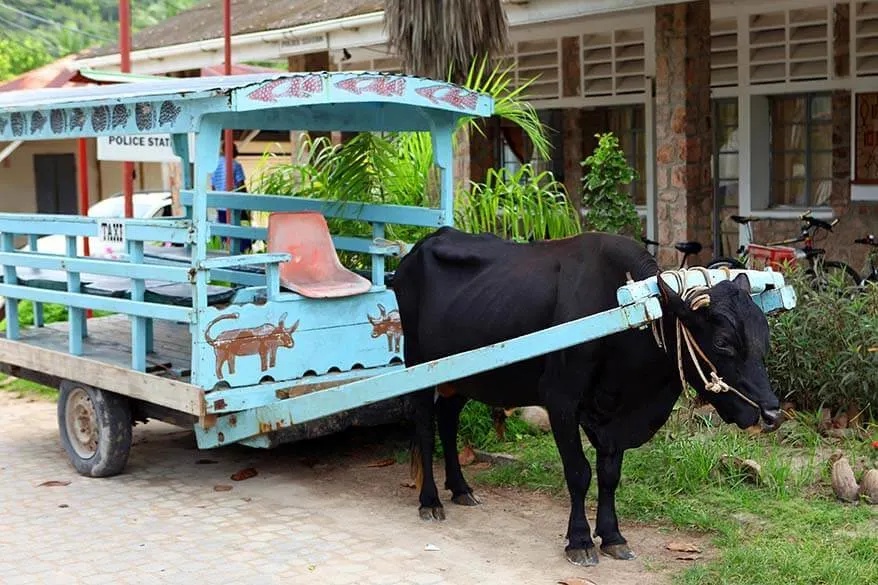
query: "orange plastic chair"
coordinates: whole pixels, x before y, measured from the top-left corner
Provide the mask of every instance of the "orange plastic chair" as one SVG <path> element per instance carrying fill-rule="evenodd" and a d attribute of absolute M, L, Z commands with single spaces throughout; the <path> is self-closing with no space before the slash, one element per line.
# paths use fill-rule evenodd
<path fill-rule="evenodd" d="M 280 281 L 283 287 L 309 298 L 334 298 L 358 295 L 369 291 L 372 285 L 370 281 L 343 267 L 338 258 L 325 218 L 318 212 L 279 212 L 270 214 L 268 225 L 268 252 L 273 253 L 290 253 L 291 260 L 279 265 Z"/>

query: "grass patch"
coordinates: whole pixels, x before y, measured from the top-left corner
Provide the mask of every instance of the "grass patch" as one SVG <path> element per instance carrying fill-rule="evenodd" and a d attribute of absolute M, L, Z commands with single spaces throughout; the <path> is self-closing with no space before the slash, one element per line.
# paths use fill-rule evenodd
<path fill-rule="evenodd" d="M 66 322 L 68 319 L 68 310 L 66 306 L 58 304 L 43 303 L 43 316 L 45 325 L 58 322 Z M 21 300 L 18 305 L 19 319 L 20 326 L 34 326 L 34 307 L 32 302 L 27 300 Z M 112 314 L 111 312 L 94 310 L 93 313 L 94 318 L 107 316 Z M 0 331 L 6 331 L 7 321 L 5 318 L 0 323 Z"/>
<path fill-rule="evenodd" d="M 752 436 L 709 417 L 689 417 L 682 407 L 656 436 L 644 447 L 626 452 L 620 488 L 617 493 L 617 509 L 624 529 L 625 522 L 670 523 L 677 527 L 711 534 L 720 553 L 715 560 L 693 566 L 677 576 L 680 583 L 756 585 L 766 583 L 859 585 L 878 582 L 878 506 L 844 505 L 834 500 L 829 483 L 827 457 L 836 447 L 871 468 L 878 467 L 878 452 L 870 443 L 878 438 L 878 425 L 843 443 L 822 438 L 808 422 L 788 422 L 776 434 Z M 567 496 L 560 459 L 551 434 L 537 435 L 518 429 L 519 420 L 511 418 L 506 443 L 500 443 L 490 427 L 490 412 L 486 407 L 467 408 L 462 415 L 460 443 L 512 453 L 518 457 L 518 464 L 494 467 L 473 476 L 476 482 L 499 486 L 517 486 Z M 754 486 L 744 474 L 729 470 L 721 461 L 724 454 L 754 460 L 762 466 L 762 480 Z M 594 451 L 583 436 L 587 456 L 594 463 Z M 596 501 L 596 481 L 594 475 L 589 500 Z M 467 419 L 483 417 L 487 423 Z M 858 479 L 863 470 L 855 465 Z"/>
<path fill-rule="evenodd" d="M 58 393 L 57 389 L 45 386 L 27 380 L 11 377 L 0 373 L 0 391 L 16 394 L 18 398 L 32 397 L 54 401 L 57 399 Z"/>

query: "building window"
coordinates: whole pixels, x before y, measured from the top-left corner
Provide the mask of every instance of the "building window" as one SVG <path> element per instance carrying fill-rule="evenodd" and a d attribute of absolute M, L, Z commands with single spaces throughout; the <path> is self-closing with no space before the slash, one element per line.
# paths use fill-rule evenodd
<path fill-rule="evenodd" d="M 504 136 L 501 133 L 500 138 L 500 143 L 501 147 L 500 152 L 500 167 L 506 169 L 506 171 L 512 174 L 516 173 L 521 167 L 522 163 L 515 154 Z"/>
<path fill-rule="evenodd" d="M 609 109 L 609 129 L 618 137 L 620 145 L 625 153 L 628 164 L 637 171 L 638 176 L 629 186 L 630 193 L 635 205 L 646 206 L 646 185 L 645 168 L 646 144 L 644 107 L 640 105 L 613 107 Z"/>
<path fill-rule="evenodd" d="M 713 176 L 718 188 L 719 201 L 720 207 L 738 207 L 739 159 L 738 130 L 738 106 L 737 99 L 726 99 L 714 101 L 714 115 L 715 145 L 716 155 L 713 166 Z"/>
<path fill-rule="evenodd" d="M 525 137 L 519 148 L 523 149 L 523 155 L 530 158 L 525 162 L 531 165 L 536 173 L 551 172 L 557 181 L 563 183 L 564 179 L 564 152 L 562 118 L 562 110 L 558 109 L 537 110 L 539 121 L 543 124 L 549 144 L 549 159 L 543 159 L 534 151 L 531 142 Z M 525 136 L 518 128 L 511 136 L 502 131 L 503 126 L 501 123 L 501 130 L 498 134 L 499 148 L 499 166 L 511 173 L 517 172 L 523 165 L 525 161 L 520 160 L 516 153 L 516 148 L 508 142 L 509 137 Z"/>
<path fill-rule="evenodd" d="M 832 182 L 832 130 L 831 97 L 826 94 L 808 94 L 808 95 L 773 97 L 770 101 L 771 133 L 771 177 L 770 202 L 773 207 L 818 207 L 829 205 Z"/>

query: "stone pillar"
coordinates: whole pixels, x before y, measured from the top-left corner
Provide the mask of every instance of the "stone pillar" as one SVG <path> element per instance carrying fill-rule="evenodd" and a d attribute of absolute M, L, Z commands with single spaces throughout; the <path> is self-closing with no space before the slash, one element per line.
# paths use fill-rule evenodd
<path fill-rule="evenodd" d="M 581 110 L 577 108 L 567 108 L 562 111 L 562 126 L 564 169 L 564 183 L 570 199 L 576 209 L 580 210 L 582 205 L 581 186 L 583 171 L 581 163 L 585 156 L 583 149 L 583 136 L 581 123 Z M 561 67 L 562 75 L 562 97 L 580 97 L 582 75 L 580 49 L 580 37 L 566 37 L 562 39 Z"/>
<path fill-rule="evenodd" d="M 692 264 L 706 262 L 713 256 L 712 235 L 713 193 L 711 175 L 712 140 L 710 118 L 710 59 L 710 5 L 708 0 L 655 7 L 656 35 L 656 101 L 655 114 L 657 134 L 656 156 L 657 162 L 657 200 L 658 240 L 668 246 L 681 240 L 699 240 L 705 248 L 700 256 L 692 260 Z M 673 248 L 659 251 L 659 262 L 664 266 L 679 265 L 679 257 Z"/>
<path fill-rule="evenodd" d="M 833 26 L 833 41 L 834 53 L 833 58 L 835 77 L 848 77 L 850 74 L 850 20 L 850 5 L 847 3 L 838 3 L 834 5 Z"/>
<path fill-rule="evenodd" d="M 833 135 L 832 166 L 833 182 L 830 202 L 836 214 L 842 214 L 851 202 L 851 176 L 852 136 L 851 132 L 852 94 L 847 90 L 834 91 L 831 98 Z"/>
<path fill-rule="evenodd" d="M 843 213 L 851 202 L 851 168 L 852 144 L 851 119 L 853 108 L 851 91 L 834 91 L 831 98 L 832 104 L 833 145 L 832 164 L 833 182 L 830 202 L 836 214 Z M 833 18 L 834 52 L 833 59 L 835 76 L 840 77 L 848 77 L 850 73 L 850 37 L 849 4 L 835 4 Z"/>

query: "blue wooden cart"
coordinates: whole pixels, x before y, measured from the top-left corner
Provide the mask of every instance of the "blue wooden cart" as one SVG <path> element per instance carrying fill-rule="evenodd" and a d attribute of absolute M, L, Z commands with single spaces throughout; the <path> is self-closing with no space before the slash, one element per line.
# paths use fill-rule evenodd
<path fill-rule="evenodd" d="M 133 420 L 154 418 L 194 427 L 201 449 L 237 443 L 269 448 L 289 430 L 425 388 L 631 328 L 642 327 L 661 316 L 656 278 L 621 286 L 618 308 L 508 341 L 406 369 L 402 363 L 402 333 L 394 293 L 385 283 L 385 258 L 406 253 L 407 246 L 384 240 L 385 225 L 398 224 L 435 228 L 453 224 L 452 135 L 460 118 L 492 115 L 493 99 L 451 84 L 415 77 L 369 73 L 313 73 L 152 81 L 105 87 L 0 94 L 0 140 L 39 140 L 105 136 L 169 134 L 184 167 L 183 216 L 150 220 L 0 213 L 0 295 L 7 299 L 7 332 L 0 340 L 0 362 L 6 372 L 59 385 L 59 430 L 64 447 L 79 473 L 103 477 L 122 471 L 128 458 Z M 430 131 L 441 184 L 438 208 L 320 201 L 309 198 L 210 192 L 208 176 L 216 166 L 224 128 L 256 128 L 268 130 Z M 794 307 L 795 297 L 778 273 L 749 272 L 754 300 L 767 312 Z M 118 260 L 77 257 L 76 239 L 91 236 L 126 244 L 127 258 Z M 324 218 L 341 218 L 370 223 L 372 238 L 330 237 Z M 51 234 L 67 236 L 66 256 L 16 250 L 18 245 Z M 371 272 L 367 279 L 340 266 L 337 249 L 371 256 Z M 269 229 L 240 225 L 241 210 L 270 211 Z M 42 321 L 45 302 L 67 306 L 68 321 L 47 325 Z M 34 327 L 20 327 L 17 304 L 23 299 L 34 303 Z M 268 241 L 268 254 L 239 254 L 241 239 Z M 233 241 L 231 254 L 209 251 L 208 241 L 216 235 Z M 727 272 L 690 272 L 690 284 L 727 278 Z M 211 223 L 209 210 L 231 209 L 229 224 Z M 112 315 L 86 320 L 86 309 L 109 311 Z M 194 158 L 189 151 L 189 134 L 195 134 Z"/>

